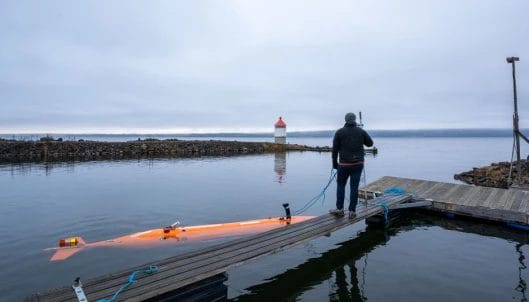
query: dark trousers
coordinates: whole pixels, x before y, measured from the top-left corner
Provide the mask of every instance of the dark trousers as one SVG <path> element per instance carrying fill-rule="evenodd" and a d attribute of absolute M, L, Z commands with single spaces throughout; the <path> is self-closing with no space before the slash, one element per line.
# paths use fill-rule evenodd
<path fill-rule="evenodd" d="M 350 178 L 350 198 L 349 211 L 355 211 L 358 200 L 358 192 L 359 184 L 363 168 L 363 164 L 358 165 L 346 166 L 339 166 L 337 170 L 337 196 L 336 205 L 337 209 L 343 209 L 344 205 L 345 193 L 345 188 L 348 178 Z"/>

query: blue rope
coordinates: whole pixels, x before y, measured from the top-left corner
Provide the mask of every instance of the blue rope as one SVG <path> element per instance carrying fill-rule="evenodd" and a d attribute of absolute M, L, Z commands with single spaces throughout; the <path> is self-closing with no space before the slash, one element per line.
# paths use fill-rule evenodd
<path fill-rule="evenodd" d="M 129 277 L 128 279 L 128 283 L 124 285 L 118 290 L 116 292 L 112 297 L 111 299 L 100 299 L 96 301 L 99 302 L 112 302 L 116 301 L 117 297 L 120 293 L 126 289 L 131 285 L 137 282 L 137 280 L 135 280 L 137 274 L 141 273 L 150 274 L 151 274 L 158 271 L 158 267 L 154 265 L 152 265 L 147 269 L 134 271 Z"/>
<path fill-rule="evenodd" d="M 406 192 L 406 190 L 402 188 L 398 187 L 394 187 L 384 190 L 384 195 L 387 196 L 397 196 L 404 195 Z"/>
<path fill-rule="evenodd" d="M 329 187 L 333 181 L 336 177 L 337 173 L 334 169 L 331 169 L 330 175 L 327 184 L 323 187 L 322 191 L 315 196 L 310 200 L 300 209 L 294 212 L 294 215 L 299 215 L 306 211 L 320 200 L 323 205 L 326 197 L 326 192 Z M 366 204 L 381 206 L 383 208 L 385 221 L 388 221 L 389 212 L 389 208 L 384 198 L 384 197 L 404 195 L 407 192 L 403 189 L 398 187 L 395 187 L 384 190 L 384 196 L 376 202 L 368 202 L 366 199 Z"/>
<path fill-rule="evenodd" d="M 385 200 L 383 199 L 386 197 L 394 196 L 398 196 L 406 194 L 406 191 L 403 189 L 398 187 L 395 187 L 384 190 L 384 195 L 375 202 L 370 202 L 366 200 L 366 204 L 379 206 L 383 208 L 384 214 L 384 218 L 387 223 L 388 220 L 389 212 L 389 208 Z"/>
<path fill-rule="evenodd" d="M 374 206 L 379 206 L 383 208 L 384 213 L 384 217 L 385 221 L 388 221 L 389 212 L 389 208 L 385 200 L 384 201 L 384 197 L 378 197 L 378 199 L 376 202 L 365 200 L 366 207 L 367 205 Z"/>
<path fill-rule="evenodd" d="M 335 178 L 337 173 L 334 169 L 331 169 L 329 179 L 327 183 L 323 188 L 321 192 L 319 193 L 306 203 L 303 207 L 298 210 L 294 212 L 294 215 L 298 215 L 301 214 L 307 210 L 315 204 L 316 204 L 320 199 L 322 204 L 324 203 L 326 196 L 326 192 L 329 187 Z"/>

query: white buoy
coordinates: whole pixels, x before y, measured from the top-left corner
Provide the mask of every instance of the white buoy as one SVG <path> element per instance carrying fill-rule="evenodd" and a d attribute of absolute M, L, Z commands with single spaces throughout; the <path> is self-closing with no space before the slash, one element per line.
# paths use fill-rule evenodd
<path fill-rule="evenodd" d="M 282 119 L 282 117 L 279 117 L 278 121 L 274 124 L 275 131 L 274 133 L 275 143 L 282 144 L 286 144 L 286 124 Z"/>

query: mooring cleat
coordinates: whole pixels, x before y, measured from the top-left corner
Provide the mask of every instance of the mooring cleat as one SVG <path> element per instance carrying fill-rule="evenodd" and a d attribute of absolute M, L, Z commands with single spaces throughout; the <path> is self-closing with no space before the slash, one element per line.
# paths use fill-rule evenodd
<path fill-rule="evenodd" d="M 329 210 L 329 213 L 334 215 L 337 216 L 344 216 L 344 210 L 342 209 L 331 209 L 333 210 Z"/>

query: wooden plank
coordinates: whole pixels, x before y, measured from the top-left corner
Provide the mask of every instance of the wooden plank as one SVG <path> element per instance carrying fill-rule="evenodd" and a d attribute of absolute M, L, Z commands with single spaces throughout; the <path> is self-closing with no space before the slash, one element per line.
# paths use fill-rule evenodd
<path fill-rule="evenodd" d="M 465 208 L 468 213 L 472 214 L 472 207 L 491 207 L 491 209 L 497 209 L 514 210 L 520 212 L 529 212 L 529 196 L 523 195 L 520 200 L 519 198 L 522 193 L 517 194 L 508 190 L 475 186 L 426 181 L 422 180 L 402 178 L 399 180 L 393 177 L 384 178 L 385 185 L 389 184 L 393 185 L 397 184 L 411 193 L 415 193 L 417 197 L 435 200 L 434 207 L 449 209 L 456 207 L 466 206 Z M 387 188 L 379 188 L 379 190 L 383 190 Z"/>
<path fill-rule="evenodd" d="M 465 197 L 461 205 L 468 206 L 475 200 L 479 198 L 478 197 L 480 193 L 483 188 L 478 186 L 473 186 Z"/>
<path fill-rule="evenodd" d="M 427 207 L 432 206 L 433 202 L 431 201 L 418 201 L 414 202 L 400 204 L 395 206 L 394 209 L 399 209 L 412 208 L 423 207 Z"/>
<path fill-rule="evenodd" d="M 529 192 L 523 191 L 520 197 L 515 199 L 514 198 L 511 206 L 510 204 L 510 206 L 506 204 L 507 205 L 503 208 L 505 209 L 509 209 L 512 211 L 516 211 L 518 212 L 521 206 L 524 199 L 525 197 L 526 199 L 529 193 Z"/>
<path fill-rule="evenodd" d="M 409 193 L 413 194 L 417 193 L 417 188 L 422 185 L 430 186 L 427 183 L 432 183 L 424 180 L 403 178 L 392 177 L 388 176 L 385 176 L 380 179 L 374 182 L 373 182 L 362 188 L 371 192 L 377 191 L 382 192 L 387 189 L 394 187 L 399 187 L 405 190 Z"/>
<path fill-rule="evenodd" d="M 431 193 L 441 188 L 443 184 L 441 183 L 434 183 L 428 182 L 428 188 L 421 193 L 420 196 L 424 198 L 429 199 L 431 195 Z"/>
<path fill-rule="evenodd" d="M 515 195 L 521 195 L 521 192 L 517 191 L 519 190 L 514 190 L 510 189 L 506 195 L 501 199 L 499 199 L 489 205 L 489 208 L 494 209 L 503 209 L 506 203 L 511 202 L 513 202 Z"/>
<path fill-rule="evenodd" d="M 522 197 L 520 201 L 520 204 L 516 210 L 516 211 L 524 213 L 526 213 L 525 210 L 526 204 L 529 197 L 529 191 L 525 191 L 524 189 L 524 195 L 523 193 Z M 514 210 L 512 207 L 511 210 Z"/>
<path fill-rule="evenodd" d="M 440 200 L 442 196 L 444 196 L 446 192 L 451 190 L 455 187 L 453 186 L 455 185 L 446 183 L 441 183 L 440 186 L 429 194 L 428 198 L 434 200 Z"/>
<path fill-rule="evenodd" d="M 528 213 L 529 211 L 529 196 L 524 196 L 524 198 L 522 204 L 522 208 L 521 206 L 520 211 L 524 213 Z"/>
<path fill-rule="evenodd" d="M 365 189 L 372 192 L 379 191 L 377 192 L 382 192 L 387 189 L 396 186 L 396 184 L 400 181 L 405 180 L 405 179 L 388 176 L 384 176 L 378 180 L 369 184 L 363 188 L 361 189 Z"/>
<path fill-rule="evenodd" d="M 407 193 L 417 195 L 416 190 L 417 186 L 424 184 L 426 182 L 423 180 L 411 179 L 400 178 L 391 177 L 385 176 L 380 179 L 361 188 L 360 187 L 360 191 L 366 191 L 371 194 L 375 192 L 379 192 L 383 193 L 385 190 L 396 187 L 404 189 Z"/>
<path fill-rule="evenodd" d="M 495 192 L 496 189 L 487 187 L 480 187 L 480 189 L 476 195 L 475 195 L 473 200 L 472 200 L 467 204 L 470 206 L 476 206 L 480 205 L 485 202 L 486 199 Z"/>
<path fill-rule="evenodd" d="M 512 190 L 506 190 L 506 191 L 501 197 L 494 200 L 489 204 L 488 203 L 488 208 L 492 209 L 501 207 L 499 206 L 500 204 L 502 208 L 504 204 L 505 204 L 511 200 L 515 192 Z"/>
<path fill-rule="evenodd" d="M 525 193 L 523 191 L 520 195 L 520 198 L 513 198 L 509 204 L 505 204 L 503 208 L 504 210 L 508 210 L 517 211 L 517 210 L 521 204 L 523 194 Z"/>
<path fill-rule="evenodd" d="M 498 200 L 503 198 L 508 192 L 508 190 L 504 189 L 496 189 L 494 193 L 489 196 L 481 205 L 483 207 L 488 207 L 492 204 L 496 202 Z"/>
<path fill-rule="evenodd" d="M 401 185 L 403 189 L 412 194 L 415 192 L 417 187 L 424 182 L 423 180 L 411 179 L 412 180 L 407 180 Z"/>
<path fill-rule="evenodd" d="M 385 186 L 384 190 L 391 189 L 397 187 L 401 188 L 405 182 L 405 180 L 403 179 L 395 178 L 391 178 L 389 182 L 388 180 L 386 187 Z"/>
<path fill-rule="evenodd" d="M 497 208 L 507 209 L 505 210 L 510 210 L 512 206 L 515 201 L 515 200 L 514 196 L 517 195 L 517 194 L 513 194 L 515 195 L 510 195 L 510 197 L 504 199 L 500 199 L 500 200 L 504 200 L 504 202 L 502 206 Z M 495 203 L 498 204 L 499 204 L 498 202 L 499 200 Z M 514 192 L 515 193 L 516 190 L 513 190 Z M 518 194 L 518 195 L 522 196 L 521 195 L 521 194 Z M 508 189 L 511 190 L 513 189 Z"/>
<path fill-rule="evenodd" d="M 420 181 L 413 189 L 412 194 L 413 194 L 421 198 L 426 198 L 424 197 L 424 193 L 428 188 L 432 187 L 431 186 L 430 182 L 426 181 Z"/>
<path fill-rule="evenodd" d="M 405 181 L 406 180 L 402 178 L 398 178 L 392 177 L 388 182 L 386 189 L 389 189 L 394 187 L 398 187 L 402 186 L 402 185 Z"/>
<path fill-rule="evenodd" d="M 447 197 L 446 201 L 444 202 L 448 202 L 452 204 L 459 204 L 463 203 L 464 199 L 464 197 L 469 191 L 472 187 L 470 186 L 465 186 L 461 185 L 455 190 L 451 196 Z"/>
<path fill-rule="evenodd" d="M 496 209 L 480 207 L 472 207 L 461 205 L 454 205 L 454 208 L 450 211 L 457 214 L 459 214 L 479 218 L 481 218 L 493 221 L 508 222 L 523 223 L 526 221 L 526 217 L 523 213 L 511 211 L 507 211 L 502 209 Z"/>
<path fill-rule="evenodd" d="M 447 190 L 435 200 L 442 201 L 449 201 L 451 196 L 460 188 L 460 186 L 455 184 L 449 184 L 452 186 Z"/>
<path fill-rule="evenodd" d="M 480 202 L 480 198 L 483 194 L 483 192 L 485 188 L 480 186 L 475 186 L 473 191 L 472 194 L 465 199 L 464 204 L 465 205 L 469 207 L 471 207 Z"/>
<path fill-rule="evenodd" d="M 405 186 L 410 190 L 414 189 L 418 196 L 422 198 L 435 200 L 433 207 L 440 210 L 455 211 L 461 214 L 466 214 L 470 216 L 475 216 L 475 211 L 480 212 L 481 218 L 493 220 L 500 220 L 510 221 L 514 219 L 524 224 L 528 223 L 527 217 L 523 217 L 520 213 L 526 214 L 529 210 L 529 198 L 528 194 L 522 193 L 516 193 L 514 189 L 509 190 L 456 184 L 440 183 L 443 185 L 435 185 L 439 182 L 419 181 L 406 179 Z M 487 211 L 485 210 L 490 210 L 486 216 L 481 215 Z M 434 183 L 435 188 L 431 188 Z M 483 208 L 477 210 L 473 208 Z"/>
<path fill-rule="evenodd" d="M 417 184 L 417 186 L 413 189 L 415 189 L 414 192 L 417 196 L 429 196 L 425 193 L 432 190 L 436 184 L 435 183 L 433 184 L 429 181 L 421 181 L 421 182 Z"/>
<path fill-rule="evenodd" d="M 465 207 L 469 203 L 476 198 L 477 194 L 480 190 L 481 188 L 476 186 L 472 186 L 462 197 L 460 200 L 459 205 L 464 205 Z"/>

